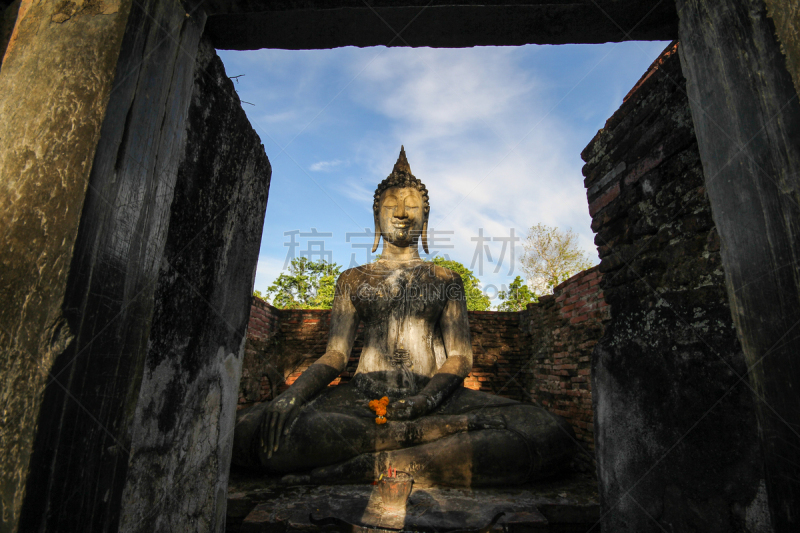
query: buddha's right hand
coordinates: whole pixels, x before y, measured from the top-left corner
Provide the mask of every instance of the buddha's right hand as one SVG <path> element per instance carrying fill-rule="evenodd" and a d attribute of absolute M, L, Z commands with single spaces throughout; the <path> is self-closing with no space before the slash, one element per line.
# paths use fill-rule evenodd
<path fill-rule="evenodd" d="M 267 451 L 268 458 L 272 457 L 273 453 L 278 451 L 281 438 L 287 435 L 292 422 L 296 417 L 300 409 L 305 402 L 302 396 L 290 388 L 281 394 L 274 400 L 270 404 L 264 412 L 260 430 L 261 448 Z"/>
<path fill-rule="evenodd" d="M 344 367 L 344 355 L 335 353 L 327 354 L 321 358 L 300 375 L 291 387 L 275 398 L 264 412 L 260 430 L 261 448 L 267 451 L 268 458 L 272 457 L 273 453 L 278 451 L 281 439 L 287 435 L 294 420 L 305 403 L 312 399 L 332 381 L 336 378 Z M 334 367 L 325 363 L 333 360 L 342 363 Z"/>

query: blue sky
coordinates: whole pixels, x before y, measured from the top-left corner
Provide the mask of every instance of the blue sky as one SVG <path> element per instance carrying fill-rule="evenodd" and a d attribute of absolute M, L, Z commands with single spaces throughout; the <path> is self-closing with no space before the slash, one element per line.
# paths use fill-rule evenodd
<path fill-rule="evenodd" d="M 366 262 L 371 237 L 346 236 L 372 230 L 372 196 L 376 185 L 390 173 L 403 144 L 413 173 L 427 185 L 431 204 L 430 228 L 454 233 L 437 234 L 442 239 L 432 249 L 472 267 L 491 296 L 522 273 L 519 262 L 523 252 L 522 241 L 516 242 L 514 263 L 507 247 L 501 264 L 502 240 L 479 241 L 479 236 L 508 239 L 512 232 L 523 240 L 528 228 L 539 222 L 578 232 L 581 246 L 597 262 L 581 169 L 580 152 L 622 102 L 624 96 L 668 43 L 664 42 L 631 42 L 590 45 L 479 47 L 462 49 L 356 48 L 305 51 L 263 50 L 242 52 L 218 51 L 229 76 L 243 75 L 235 85 L 248 115 L 274 167 L 254 289 L 264 291 L 284 268 L 294 230 L 295 253 L 323 248 L 332 260 L 346 267 Z M 308 237 L 313 228 L 330 236 Z"/>

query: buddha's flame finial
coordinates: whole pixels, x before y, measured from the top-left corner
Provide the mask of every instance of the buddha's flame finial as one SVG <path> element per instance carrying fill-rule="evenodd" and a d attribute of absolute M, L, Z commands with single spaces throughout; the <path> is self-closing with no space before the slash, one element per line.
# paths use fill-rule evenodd
<path fill-rule="evenodd" d="M 410 166 L 406 157 L 405 151 L 403 146 L 401 144 L 401 148 L 399 156 L 394 166 L 392 173 L 404 172 L 410 175 L 411 173 Z"/>

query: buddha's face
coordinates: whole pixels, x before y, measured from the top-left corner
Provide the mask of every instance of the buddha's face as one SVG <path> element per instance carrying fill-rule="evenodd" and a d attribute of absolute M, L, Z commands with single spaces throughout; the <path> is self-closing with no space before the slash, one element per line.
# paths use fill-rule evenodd
<path fill-rule="evenodd" d="M 379 208 L 379 221 L 382 235 L 387 242 L 400 247 L 409 246 L 416 243 L 422 231 L 424 223 L 424 203 L 421 193 L 415 188 L 410 187 L 402 188 L 392 187 L 382 193 Z"/>

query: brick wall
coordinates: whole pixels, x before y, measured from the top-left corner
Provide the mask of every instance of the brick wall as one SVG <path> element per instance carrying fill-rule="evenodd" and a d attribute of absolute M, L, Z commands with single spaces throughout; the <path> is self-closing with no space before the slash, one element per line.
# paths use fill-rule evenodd
<path fill-rule="evenodd" d="M 283 373 L 277 369 L 282 366 L 275 361 L 275 354 L 279 351 L 277 346 L 280 323 L 280 311 L 261 299 L 253 297 L 252 301 L 239 390 L 239 405 L 262 401 L 272 397 L 272 384 L 279 385 L 283 380 Z"/>
<path fill-rule="evenodd" d="M 280 310 L 281 318 L 283 350 L 283 357 L 296 362 L 291 368 L 291 372 L 287 373 L 285 381 L 279 388 L 278 392 L 283 392 L 301 375 L 304 370 L 325 353 L 330 326 L 330 310 Z M 348 381 L 355 373 L 363 344 L 361 332 L 363 327 L 360 324 L 347 367 L 329 386 L 334 386 Z"/>
<path fill-rule="evenodd" d="M 588 376 L 591 350 L 602 334 L 602 323 L 609 315 L 599 284 L 601 277 L 596 267 L 574 276 L 556 287 L 553 294 L 519 312 L 469 311 L 469 319 L 474 358 L 473 370 L 465 380 L 466 387 L 526 402 L 536 403 L 566 418 L 573 426 L 578 437 L 590 455 L 593 447 L 591 392 Z M 254 297 L 239 401 L 241 405 L 268 400 L 290 386 L 304 370 L 325 352 L 330 324 L 330 310 L 279 310 Z M 363 344 L 360 328 L 347 368 L 330 386 L 348 381 L 354 375 Z"/>
<path fill-rule="evenodd" d="M 577 437 L 591 454 L 594 449 L 592 397 L 590 377 L 591 355 L 595 345 L 603 333 L 603 324 L 610 316 L 610 310 L 604 299 L 600 284 L 602 277 L 596 266 L 572 277 L 555 288 L 553 296 L 543 296 L 538 304 L 529 305 L 526 313 L 527 327 L 530 337 L 531 364 L 527 379 L 527 389 L 535 401 L 553 412 L 566 418 L 574 428 Z"/>
<path fill-rule="evenodd" d="M 279 317 L 279 311 L 268 303 L 258 298 L 253 298 L 248 326 L 248 339 L 264 342 L 268 341 L 276 331 L 278 327 Z"/>
<path fill-rule="evenodd" d="M 469 311 L 470 330 L 473 353 L 473 369 L 464 382 L 465 387 L 519 400 L 526 399 L 523 374 L 530 355 L 526 343 L 528 337 L 521 326 L 523 323 L 520 312 Z"/>

